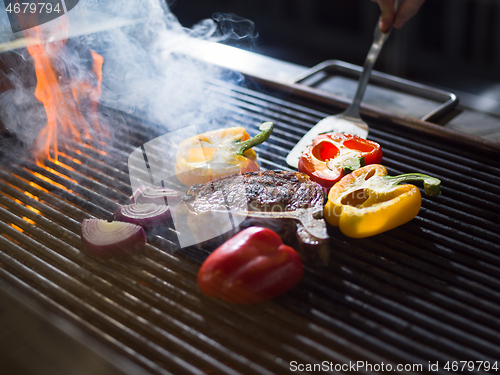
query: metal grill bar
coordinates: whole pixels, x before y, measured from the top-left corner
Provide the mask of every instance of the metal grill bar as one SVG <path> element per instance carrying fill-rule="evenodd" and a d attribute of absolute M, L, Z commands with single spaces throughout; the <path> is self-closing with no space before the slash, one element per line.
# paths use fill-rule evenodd
<path fill-rule="evenodd" d="M 81 252 L 79 233 L 81 220 L 90 217 L 109 219 L 118 205 L 126 203 L 131 192 L 128 179 L 127 158 L 134 149 L 156 136 L 151 125 L 130 116 L 127 129 L 121 125 L 114 136 L 121 141 L 107 144 L 103 150 L 80 144 L 71 145 L 56 163 L 37 165 L 24 153 L 12 161 L 4 155 L 0 174 L 0 277 L 155 374 L 216 372 L 223 374 L 278 374 L 288 371 L 290 361 L 305 363 L 368 361 L 372 363 L 410 363 L 427 365 L 428 361 L 464 360 L 496 360 L 500 355 L 499 317 L 500 283 L 496 277 L 500 269 L 499 246 L 500 169 L 484 164 L 481 157 L 474 158 L 458 149 L 454 153 L 427 145 L 424 140 L 389 131 L 383 120 L 372 119 L 370 136 L 383 146 L 384 163 L 392 174 L 415 171 L 431 174 L 443 180 L 443 196 L 437 199 L 424 198 L 422 208 L 417 218 L 401 227 L 370 239 L 352 240 L 332 229 L 332 260 L 328 267 L 306 266 L 306 274 L 302 282 L 290 292 L 274 301 L 257 306 L 237 307 L 203 297 L 196 286 L 197 268 L 208 252 L 198 247 L 177 250 L 174 230 L 169 228 L 148 234 L 148 246 L 144 253 L 121 259 L 97 260 Z M 253 136 L 262 121 L 275 121 L 275 131 L 268 142 L 257 149 L 263 167 L 270 169 L 287 169 L 283 158 L 304 132 L 327 113 L 320 105 L 308 106 L 293 98 L 283 99 L 246 88 L 211 82 L 209 87 L 227 113 L 226 123 L 245 126 Z"/>

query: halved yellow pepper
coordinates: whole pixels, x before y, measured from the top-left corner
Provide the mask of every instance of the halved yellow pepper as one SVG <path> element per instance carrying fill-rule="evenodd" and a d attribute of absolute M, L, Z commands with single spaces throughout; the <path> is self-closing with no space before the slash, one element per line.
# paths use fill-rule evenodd
<path fill-rule="evenodd" d="M 426 195 L 435 196 L 440 195 L 440 180 L 420 173 L 405 174 L 398 176 L 388 176 L 386 168 L 379 164 L 371 164 L 356 170 L 342 178 L 338 183 L 333 186 L 329 193 L 327 203 L 324 209 L 324 216 L 328 223 L 334 226 L 338 226 L 342 233 L 352 238 L 362 238 L 381 233 L 394 228 L 411 220 L 418 214 L 421 206 L 421 195 L 419 189 L 412 184 L 399 185 L 400 183 L 410 181 L 423 181 Z"/>
<path fill-rule="evenodd" d="M 257 155 L 251 148 L 267 140 L 272 132 L 273 124 L 265 121 L 260 127 L 261 133 L 251 138 L 243 127 L 235 127 L 210 131 L 190 138 L 180 143 L 176 158 L 176 174 L 180 182 L 188 186 L 205 183 L 218 178 L 236 173 L 257 172 L 260 168 L 256 161 Z"/>

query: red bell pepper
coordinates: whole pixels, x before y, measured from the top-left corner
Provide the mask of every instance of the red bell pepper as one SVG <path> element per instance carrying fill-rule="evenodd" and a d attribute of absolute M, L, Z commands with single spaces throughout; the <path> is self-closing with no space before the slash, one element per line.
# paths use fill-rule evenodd
<path fill-rule="evenodd" d="M 326 192 L 345 175 L 365 165 L 372 164 L 379 164 L 382 159 L 382 150 L 379 144 L 352 134 L 336 133 L 332 134 L 322 134 L 315 138 L 312 145 L 308 146 L 299 159 L 298 170 L 303 173 L 309 175 L 312 180 L 320 184 Z"/>
<path fill-rule="evenodd" d="M 242 231 L 227 241 L 210 254 L 200 268 L 197 280 L 200 290 L 207 296 L 219 298 L 224 301 L 236 304 L 250 304 L 265 301 L 276 297 L 286 292 L 299 282 L 303 274 L 303 266 L 299 256 L 293 248 L 284 244 L 277 233 L 267 228 L 259 227 L 251 227 Z"/>

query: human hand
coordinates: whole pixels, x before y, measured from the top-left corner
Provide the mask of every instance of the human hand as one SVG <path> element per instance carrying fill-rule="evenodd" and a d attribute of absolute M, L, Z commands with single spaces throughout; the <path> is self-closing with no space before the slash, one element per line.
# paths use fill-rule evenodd
<path fill-rule="evenodd" d="M 381 31 L 386 32 L 390 29 L 391 25 L 396 28 L 400 28 L 410 19 L 416 14 L 425 1 L 426 0 L 402 0 L 396 15 L 394 9 L 394 0 L 371 0 L 374 2 L 378 3 L 381 10 L 381 17 L 379 25 Z"/>

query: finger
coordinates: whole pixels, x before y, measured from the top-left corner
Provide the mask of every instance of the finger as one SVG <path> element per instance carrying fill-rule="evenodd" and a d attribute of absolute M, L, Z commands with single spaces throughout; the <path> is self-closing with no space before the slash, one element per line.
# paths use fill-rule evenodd
<path fill-rule="evenodd" d="M 394 20 L 394 24 L 393 24 L 395 28 L 400 28 L 410 19 L 417 13 L 425 1 L 426 0 L 407 0 L 403 1 L 400 7 Z"/>
<path fill-rule="evenodd" d="M 395 14 L 394 13 L 394 0 L 375 0 L 378 4 L 380 8 L 381 12 L 379 27 L 381 31 L 385 32 L 389 30 L 393 23 Z"/>

